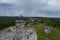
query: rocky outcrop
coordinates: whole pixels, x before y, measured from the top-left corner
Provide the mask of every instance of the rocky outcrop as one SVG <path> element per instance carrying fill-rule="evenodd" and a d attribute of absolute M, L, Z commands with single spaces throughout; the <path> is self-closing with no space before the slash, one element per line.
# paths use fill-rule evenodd
<path fill-rule="evenodd" d="M 24 26 L 25 22 L 22 20 L 16 20 L 16 24 L 15 22 L 16 25 L 14 29 L 13 27 L 9 28 L 6 32 L 1 33 L 0 38 L 0 40 L 37 40 L 37 36 L 35 31 L 31 28 L 29 28 L 25 30 L 24 31 Z"/>

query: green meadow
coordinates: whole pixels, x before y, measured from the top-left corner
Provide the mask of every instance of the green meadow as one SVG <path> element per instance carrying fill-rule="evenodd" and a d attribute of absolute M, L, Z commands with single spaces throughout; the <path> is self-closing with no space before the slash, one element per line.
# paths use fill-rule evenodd
<path fill-rule="evenodd" d="M 36 33 L 37 31 L 37 40 L 60 40 L 60 30 L 51 26 L 49 26 L 51 31 L 49 34 L 46 34 L 44 31 L 44 30 L 46 26 L 46 25 L 38 23 L 34 24 L 32 24 L 32 28 L 35 29 Z"/>

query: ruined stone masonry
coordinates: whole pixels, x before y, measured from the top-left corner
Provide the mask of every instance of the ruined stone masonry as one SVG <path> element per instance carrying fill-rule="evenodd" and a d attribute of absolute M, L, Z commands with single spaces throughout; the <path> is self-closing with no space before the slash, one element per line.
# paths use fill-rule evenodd
<path fill-rule="evenodd" d="M 25 22 L 22 20 L 16 20 L 16 21 L 15 25 L 16 24 L 15 28 L 12 27 L 10 28 L 6 31 L 0 34 L 0 40 L 37 40 L 36 30 L 35 32 L 32 28 L 28 28 L 27 30 L 24 30 L 24 26 Z"/>

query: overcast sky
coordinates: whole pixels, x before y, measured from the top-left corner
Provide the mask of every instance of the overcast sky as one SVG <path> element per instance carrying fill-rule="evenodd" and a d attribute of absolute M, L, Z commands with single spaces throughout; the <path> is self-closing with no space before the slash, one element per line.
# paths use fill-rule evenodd
<path fill-rule="evenodd" d="M 19 16 L 21 14 L 25 16 L 36 16 L 49 17 L 60 17 L 60 0 L 0 0 L 0 16 Z"/>

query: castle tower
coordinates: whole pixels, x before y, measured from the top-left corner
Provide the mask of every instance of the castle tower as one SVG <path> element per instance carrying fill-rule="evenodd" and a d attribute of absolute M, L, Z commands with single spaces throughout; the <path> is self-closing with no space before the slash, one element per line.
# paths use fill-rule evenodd
<path fill-rule="evenodd" d="M 20 18 L 21 21 L 23 17 L 21 13 Z"/>
<path fill-rule="evenodd" d="M 16 40 L 24 40 L 24 33 L 25 35 L 24 28 L 24 24 L 25 24 L 23 20 L 16 20 L 16 29 L 17 33 L 16 31 L 17 34 L 15 38 L 13 39 Z"/>

